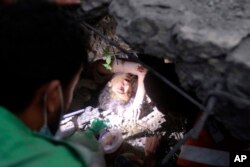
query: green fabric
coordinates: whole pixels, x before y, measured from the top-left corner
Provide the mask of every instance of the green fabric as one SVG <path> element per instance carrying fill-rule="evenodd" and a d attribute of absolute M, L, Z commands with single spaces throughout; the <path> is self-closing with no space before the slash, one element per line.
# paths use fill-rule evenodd
<path fill-rule="evenodd" d="M 104 154 L 102 146 L 99 143 L 95 137 L 92 130 L 87 129 L 89 130 L 87 130 L 83 132 L 78 131 L 74 133 L 75 134 L 65 140 L 71 143 L 74 143 L 74 147 L 83 155 L 86 162 L 87 166 L 101 167 L 105 167 L 106 166 L 104 158 Z M 80 147 L 84 145 L 85 147 Z"/>
<path fill-rule="evenodd" d="M 91 130 L 96 134 L 100 132 L 102 129 L 107 128 L 107 126 L 106 121 L 101 120 L 96 118 L 96 119 L 93 120 L 91 124 L 90 129 Z"/>
<path fill-rule="evenodd" d="M 84 161 L 79 153 L 72 147 L 66 143 L 45 138 L 35 133 L 30 130 L 15 116 L 7 110 L 1 107 L 0 108 L 0 162 L 0 166 L 3 167 L 19 166 L 24 167 L 71 167 L 86 166 Z"/>

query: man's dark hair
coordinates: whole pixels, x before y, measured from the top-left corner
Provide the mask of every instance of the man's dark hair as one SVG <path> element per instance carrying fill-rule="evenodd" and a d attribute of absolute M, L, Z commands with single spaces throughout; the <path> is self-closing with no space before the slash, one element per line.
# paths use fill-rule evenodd
<path fill-rule="evenodd" d="M 55 4 L 41 1 L 22 1 L 17 3 L 1 6 L 0 11 L 0 88 L 0 106 L 3 106 L 15 112 L 21 111 L 27 107 L 31 101 L 35 92 L 39 87 L 48 82 L 55 79 L 59 79 L 64 89 L 80 69 L 83 63 L 87 63 L 87 53 L 88 39 L 87 34 L 81 31 L 79 24 L 61 8 Z"/>

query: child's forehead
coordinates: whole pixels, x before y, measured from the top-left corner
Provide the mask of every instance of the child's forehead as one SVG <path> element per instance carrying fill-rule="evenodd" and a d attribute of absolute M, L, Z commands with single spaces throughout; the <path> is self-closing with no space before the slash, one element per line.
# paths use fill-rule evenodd
<path fill-rule="evenodd" d="M 127 75 L 127 73 L 117 73 L 113 76 L 116 77 L 128 76 Z"/>
<path fill-rule="evenodd" d="M 122 79 L 127 76 L 126 75 L 125 73 L 117 73 L 119 74 L 115 74 L 112 79 L 113 80 L 117 80 Z"/>

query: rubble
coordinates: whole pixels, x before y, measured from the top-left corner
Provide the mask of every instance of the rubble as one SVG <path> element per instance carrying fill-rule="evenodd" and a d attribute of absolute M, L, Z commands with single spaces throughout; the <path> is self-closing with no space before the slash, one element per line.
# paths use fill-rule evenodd
<path fill-rule="evenodd" d="M 92 21 L 99 18 L 103 18 L 102 17 L 107 15 L 108 13 L 108 7 L 111 1 L 112 0 L 81 0 L 81 9 L 84 14 L 83 15 L 83 16 L 85 19 L 86 20 Z"/>
<path fill-rule="evenodd" d="M 250 2 L 238 0 L 223 1 L 211 0 L 200 1 L 196 0 L 187 1 L 183 0 L 160 0 L 156 1 L 146 0 L 113 0 L 109 8 L 110 12 L 115 18 L 117 22 L 117 34 L 130 44 L 142 50 L 146 53 L 154 56 L 170 58 L 176 61 L 177 69 L 176 69 L 183 86 L 188 89 L 192 89 L 197 92 L 200 98 L 204 99 L 208 90 L 213 88 L 215 80 L 221 77 L 222 74 L 226 72 L 224 68 L 228 65 L 226 58 L 233 48 L 241 44 L 241 41 L 249 34 L 250 28 L 250 13 L 248 9 Z M 241 61 L 242 65 L 246 63 Z"/>
<path fill-rule="evenodd" d="M 161 135 L 164 135 L 164 131 L 158 132 L 158 130 L 162 127 L 161 125 L 167 121 L 162 113 L 155 107 L 151 107 L 152 110 L 147 114 L 141 118 L 137 120 L 133 120 L 133 118 L 129 117 L 125 117 L 124 114 L 119 113 L 115 113 L 108 111 L 102 111 L 96 108 L 89 106 L 84 109 L 80 110 L 80 114 L 65 118 L 61 122 L 60 130 L 67 135 L 72 134 L 72 131 L 81 130 L 86 130 L 94 119 L 97 119 L 105 121 L 110 129 L 119 129 L 123 135 L 123 139 L 128 141 L 131 144 L 135 146 L 144 148 L 145 142 L 145 136 L 150 134 L 161 133 Z M 126 112 L 125 110 L 121 112 Z"/>
<path fill-rule="evenodd" d="M 219 101 L 214 109 L 216 115 L 216 120 L 223 124 L 233 136 L 241 140 L 250 140 L 250 135 L 246 127 L 250 127 L 248 112 L 250 108 L 250 105 L 243 104 L 242 101 L 249 99 L 250 90 L 248 73 L 250 72 L 249 46 L 250 22 L 250 1 L 242 0 L 230 0 L 226 1 L 214 0 L 188 0 L 159 0 L 155 1 L 149 0 L 113 0 L 109 8 L 110 14 L 117 20 L 117 34 L 132 46 L 144 51 L 144 53 L 154 56 L 171 59 L 176 65 L 176 71 L 182 86 L 187 90 L 195 92 L 198 97 L 201 101 L 205 101 L 211 91 L 215 91 L 215 85 L 220 83 L 223 91 L 236 96 L 234 100 L 222 97 L 218 97 Z M 238 113 L 245 113 L 240 115 Z"/>

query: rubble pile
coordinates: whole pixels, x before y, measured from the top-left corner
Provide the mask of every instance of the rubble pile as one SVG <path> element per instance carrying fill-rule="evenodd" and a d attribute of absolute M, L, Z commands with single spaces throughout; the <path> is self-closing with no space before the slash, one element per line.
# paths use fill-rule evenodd
<path fill-rule="evenodd" d="M 249 81 L 250 63 L 249 48 L 250 40 L 249 36 L 250 32 L 250 1 L 244 0 L 164 0 L 159 0 L 155 1 L 149 0 L 113 0 L 109 7 L 110 14 L 116 19 L 117 25 L 117 34 L 127 41 L 130 45 L 142 50 L 147 54 L 154 56 L 168 58 L 172 59 L 176 66 L 176 70 L 182 87 L 187 90 L 195 92 L 198 97 L 201 101 L 205 102 L 207 97 L 215 90 L 217 84 L 221 84 L 221 91 L 228 93 L 227 96 L 217 96 L 219 100 L 214 107 L 215 119 L 221 124 L 237 139 L 250 141 L 250 135 L 248 130 L 250 126 L 249 117 L 250 104 L 249 106 L 250 90 Z"/>
<path fill-rule="evenodd" d="M 119 113 L 115 113 L 108 111 L 102 111 L 98 108 L 96 108 L 89 106 L 84 109 L 74 112 L 77 114 L 72 113 L 64 116 L 64 118 L 61 123 L 60 130 L 66 135 L 71 135 L 74 131 L 79 130 L 86 130 L 94 119 L 104 120 L 107 124 L 109 129 L 119 129 L 123 135 L 123 139 L 127 141 L 134 146 L 144 148 L 145 142 L 145 137 L 148 135 L 158 133 L 156 134 L 164 135 L 164 131 L 161 130 L 162 126 L 166 121 L 164 116 L 155 106 L 147 107 L 151 111 L 146 111 L 147 113 L 143 116 L 136 120 L 131 117 L 127 117 L 123 114 Z M 145 105 L 152 105 L 150 102 Z M 122 111 L 125 112 L 127 111 Z"/>

